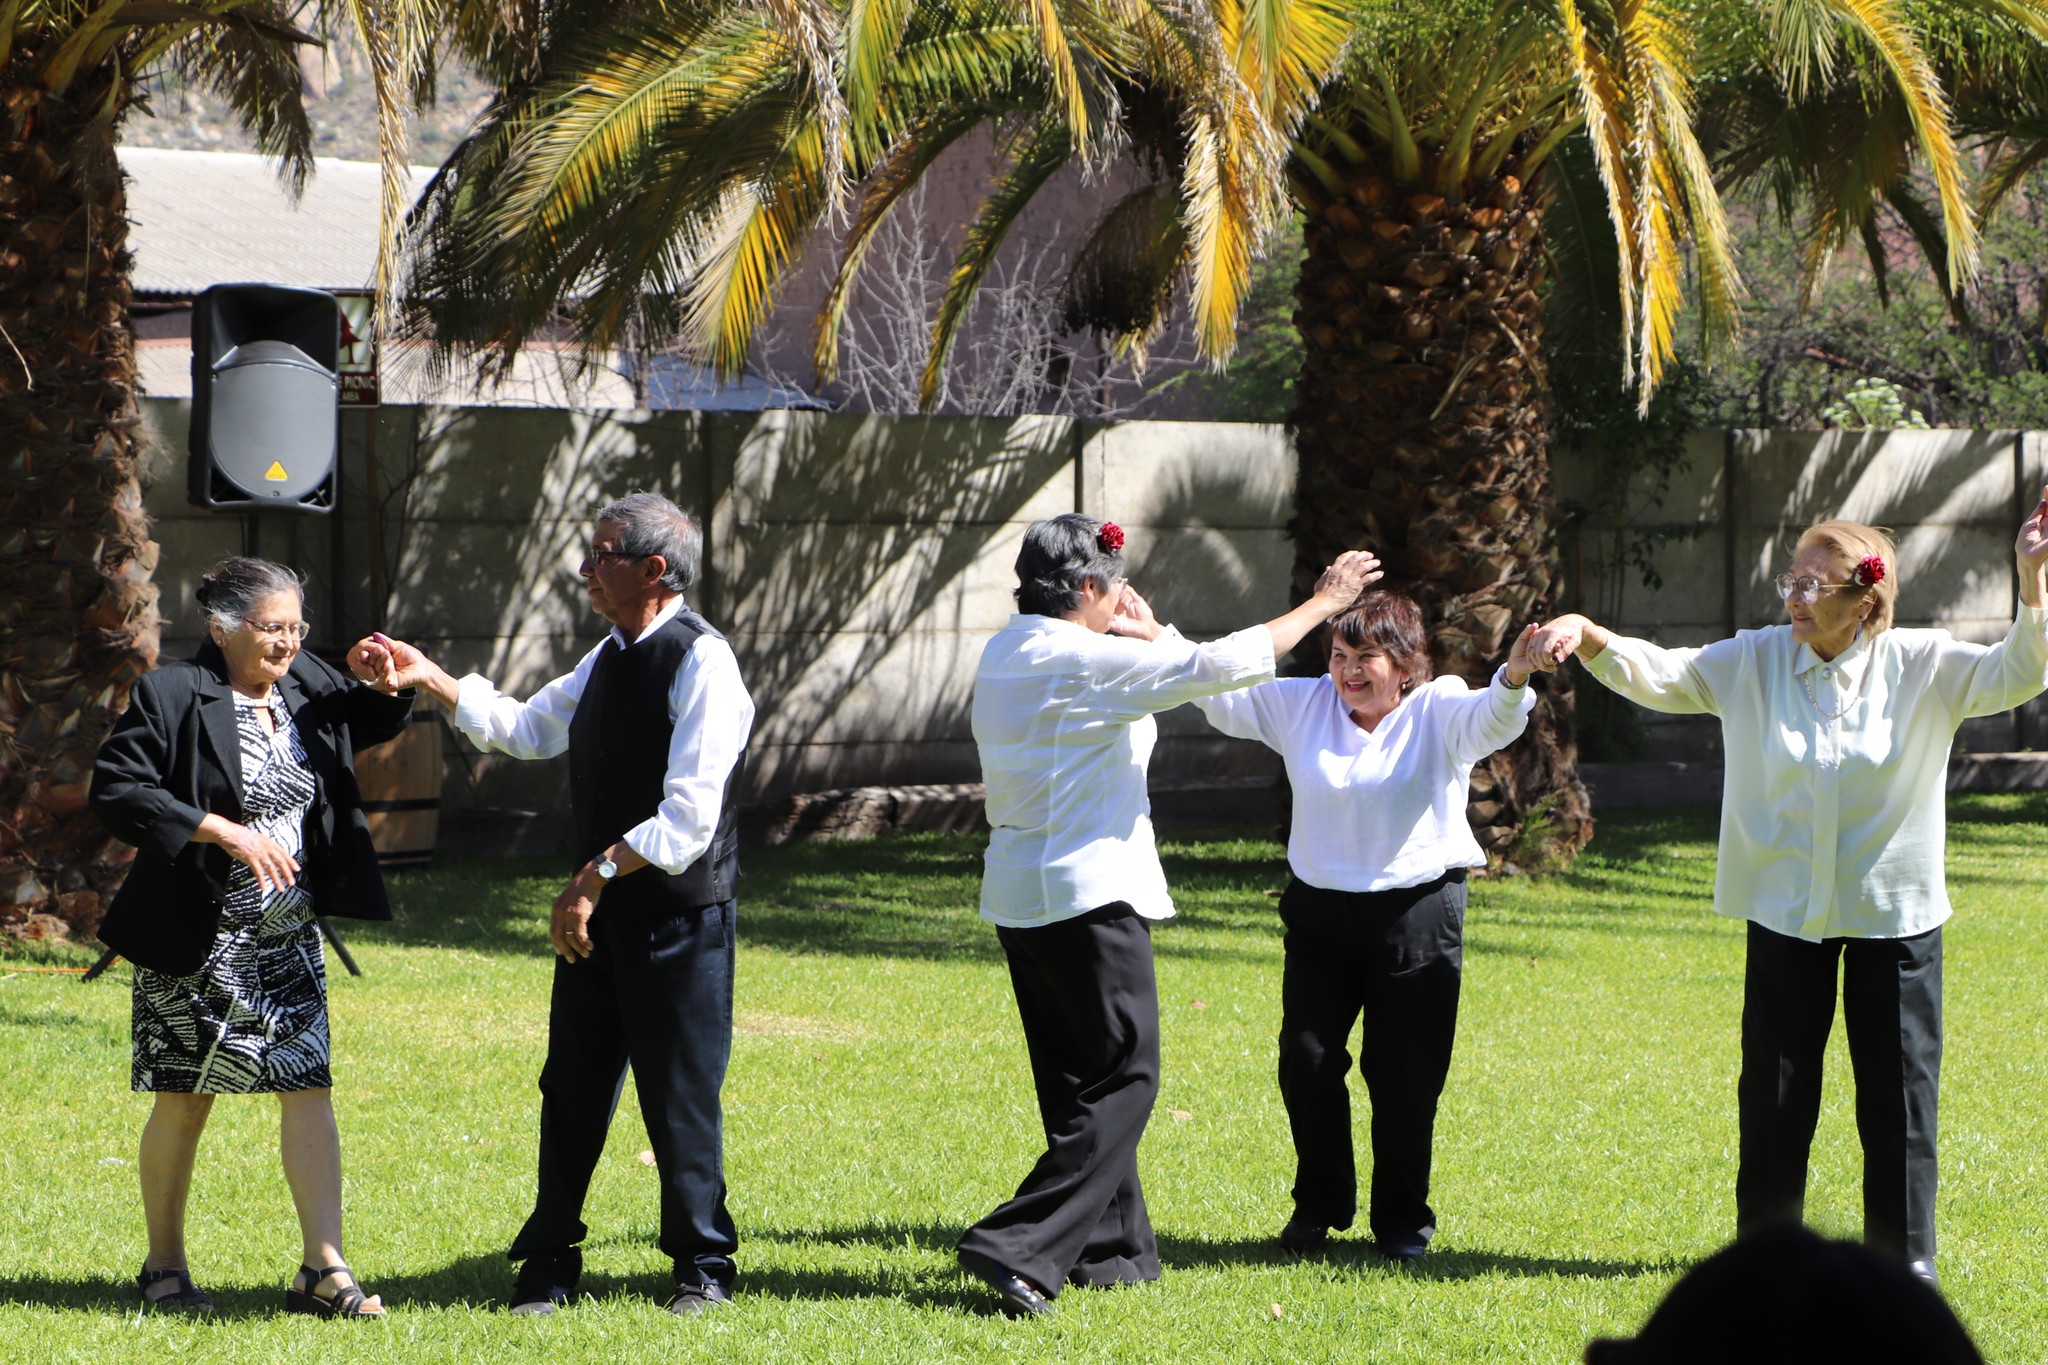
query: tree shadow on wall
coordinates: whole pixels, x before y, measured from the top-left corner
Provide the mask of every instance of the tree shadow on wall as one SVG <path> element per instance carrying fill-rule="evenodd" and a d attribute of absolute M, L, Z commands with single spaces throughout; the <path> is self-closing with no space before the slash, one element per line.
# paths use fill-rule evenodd
<path fill-rule="evenodd" d="M 1030 520 L 1070 508 L 1077 425 L 1064 418 L 923 418 L 774 412 L 718 420 L 716 440 L 736 439 L 731 486 L 721 497 L 733 531 L 717 570 L 716 619 L 733 641 L 757 707 L 752 790 L 758 795 L 872 782 L 875 762 L 885 761 L 893 781 L 961 781 L 976 775 L 968 718 L 973 674 L 982 646 L 1013 610 L 1010 548 Z"/>
<path fill-rule="evenodd" d="M 1941 621 L 1965 614 L 1952 609 L 1957 591 L 1983 590 L 1983 600 L 2000 602 L 1992 613 L 2009 612 L 2012 574 L 2008 545 L 2022 515 L 2015 505 L 2013 432 L 1771 432 L 1771 457 L 1758 450 L 1757 433 L 1744 433 L 1750 516 L 1734 528 L 1738 627 L 1774 626 L 1785 619 L 1771 580 L 1787 566 L 1799 534 L 1817 519 L 1843 517 L 1891 529 L 1900 552 L 1898 617 L 1901 625 Z M 1774 475 L 1775 491 L 1757 488 L 1757 479 Z M 1958 528 L 1983 528 L 1984 536 L 1957 535 Z"/>

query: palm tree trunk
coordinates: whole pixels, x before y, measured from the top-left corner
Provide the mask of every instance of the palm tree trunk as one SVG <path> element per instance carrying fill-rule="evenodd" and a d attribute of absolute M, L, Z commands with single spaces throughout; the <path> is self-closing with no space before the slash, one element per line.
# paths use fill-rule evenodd
<path fill-rule="evenodd" d="M 43 55 L 31 46 L 0 67 L 0 429 L 0 662 L 0 932 L 38 936 L 96 929 L 105 900 L 124 875 L 133 851 L 110 839 L 85 807 L 94 753 L 134 681 L 154 664 L 158 647 L 154 544 L 149 538 L 138 476 L 142 471 L 123 188 L 113 138 L 130 92 L 113 62 L 102 75 L 82 74 L 61 99 L 47 94 L 35 76 Z"/>
<path fill-rule="evenodd" d="M 1305 595 L 1316 573 L 1342 548 L 1370 547 L 1388 566 L 1384 586 L 1410 592 L 1425 609 L 1436 671 L 1482 685 L 1524 624 L 1550 614 L 1557 571 L 1550 490 L 1550 423 L 1542 342 L 1542 203 L 1522 183 L 1519 155 L 1509 157 L 1493 180 L 1455 204 L 1426 189 L 1436 169 L 1427 156 L 1417 183 L 1399 183 L 1364 130 L 1356 130 L 1369 158 L 1341 170 L 1341 193 L 1303 173 L 1295 193 L 1309 221 L 1295 316 L 1305 349 L 1295 422 L 1299 465 L 1295 522 L 1297 591 Z M 1577 775 L 1569 676 L 1562 671 L 1531 680 L 1541 695 L 1525 738 L 1474 770 L 1470 819 L 1488 852 L 1523 866 L 1560 866 L 1584 845 L 1592 831 L 1590 805 Z"/>

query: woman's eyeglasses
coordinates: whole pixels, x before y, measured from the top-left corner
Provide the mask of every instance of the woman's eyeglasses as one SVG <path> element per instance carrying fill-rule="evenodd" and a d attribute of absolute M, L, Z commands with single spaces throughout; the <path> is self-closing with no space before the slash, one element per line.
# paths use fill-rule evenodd
<path fill-rule="evenodd" d="M 1798 600 L 1810 603 L 1817 601 L 1822 592 L 1860 586 L 1852 583 L 1835 584 L 1822 582 L 1811 575 L 1794 576 L 1788 573 L 1777 575 L 1773 583 L 1780 598 L 1787 601 Z"/>
<path fill-rule="evenodd" d="M 260 622 L 245 617 L 243 623 L 259 638 L 270 642 L 288 638 L 296 642 L 302 642 L 310 632 L 310 624 L 306 622 Z"/>

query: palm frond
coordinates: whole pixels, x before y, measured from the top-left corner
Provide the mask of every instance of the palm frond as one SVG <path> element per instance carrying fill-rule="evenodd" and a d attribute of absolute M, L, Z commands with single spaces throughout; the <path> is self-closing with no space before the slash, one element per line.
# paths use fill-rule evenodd
<path fill-rule="evenodd" d="M 1962 183 L 1963 164 L 1950 130 L 1948 100 L 1924 49 L 1912 31 L 1909 15 L 1901 0 L 1817 0 L 1839 14 L 1868 43 L 1889 72 L 1909 114 L 1930 175 L 1935 181 L 1949 244 L 1948 260 L 1950 285 L 1960 287 L 1975 275 L 1979 241 L 1975 217 Z"/>
<path fill-rule="evenodd" d="M 946 109 L 912 130 L 871 178 L 848 232 L 842 259 L 815 323 L 814 364 L 819 382 L 829 382 L 836 375 L 841 327 L 860 272 L 876 236 L 901 198 L 918 184 L 923 174 L 951 147 L 1000 111 L 970 107 Z"/>
<path fill-rule="evenodd" d="M 1018 215 L 1048 180 L 1073 158 L 1073 136 L 1061 117 L 1049 115 L 1040 117 L 1016 143 L 1006 167 L 982 205 L 961 246 L 934 322 L 931 343 L 921 381 L 921 401 L 927 406 L 936 401 L 951 346 L 972 305 L 975 294 Z"/>

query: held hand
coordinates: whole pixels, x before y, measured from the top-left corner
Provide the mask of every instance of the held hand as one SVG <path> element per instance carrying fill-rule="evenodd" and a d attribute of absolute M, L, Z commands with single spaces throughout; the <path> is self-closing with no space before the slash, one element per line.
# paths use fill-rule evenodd
<path fill-rule="evenodd" d="M 1109 623 L 1108 630 L 1111 634 L 1147 641 L 1156 640 L 1163 629 L 1148 602 L 1127 582 L 1122 589 L 1115 615 Z"/>
<path fill-rule="evenodd" d="M 381 692 L 392 693 L 420 685 L 433 673 L 434 667 L 423 652 L 413 645 L 387 636 L 378 631 L 355 644 L 348 657 L 350 669 L 359 680 Z"/>
<path fill-rule="evenodd" d="M 571 964 L 593 955 L 594 945 L 588 933 L 588 924 L 602 889 L 601 881 L 589 867 L 581 869 L 556 899 L 551 909 L 549 937 L 556 953 Z"/>
<path fill-rule="evenodd" d="M 1312 595 L 1328 607 L 1328 615 L 1333 616 L 1352 605 L 1365 590 L 1384 576 L 1377 558 L 1368 551 L 1345 551 L 1331 564 L 1318 579 Z"/>
<path fill-rule="evenodd" d="M 1528 640 L 1527 651 L 1532 667 L 1543 672 L 1554 672 L 1565 660 L 1579 649 L 1583 641 L 1585 618 L 1573 614 L 1556 618 L 1536 628 Z"/>
<path fill-rule="evenodd" d="M 216 840 L 230 855 L 250 868 L 266 894 L 294 885 L 299 865 L 284 849 L 262 833 L 242 825 L 224 821 Z"/>
<path fill-rule="evenodd" d="M 374 637 L 364 637 L 351 648 L 347 657 L 347 666 L 357 681 L 376 688 L 381 679 L 394 668 L 390 651 Z"/>
<path fill-rule="evenodd" d="M 1555 663 L 1548 668 L 1543 668 L 1532 655 L 1532 643 L 1539 633 L 1539 625 L 1532 623 L 1525 627 L 1515 642 L 1505 666 L 1509 686 L 1520 687 L 1526 684 L 1528 678 L 1533 671 L 1554 671 Z"/>
<path fill-rule="evenodd" d="M 2048 562 L 2048 488 L 2044 488 L 2042 499 L 2022 525 L 2015 543 L 2015 551 L 2023 569 L 2035 572 Z"/>

